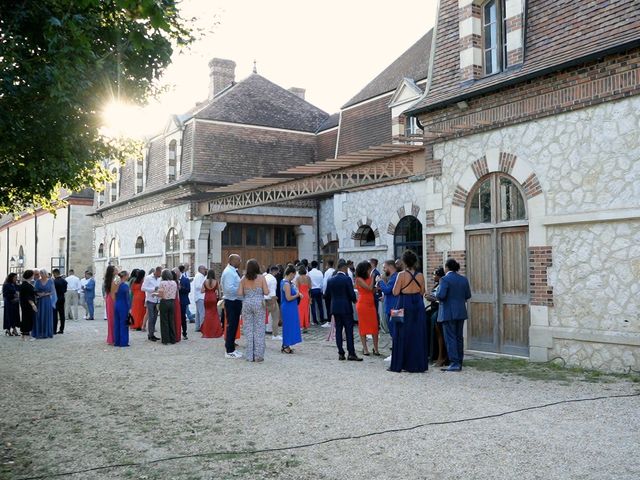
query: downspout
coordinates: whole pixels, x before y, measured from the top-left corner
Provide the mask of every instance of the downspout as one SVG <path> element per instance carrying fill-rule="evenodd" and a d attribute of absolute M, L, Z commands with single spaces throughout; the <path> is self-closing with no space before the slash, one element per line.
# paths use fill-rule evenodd
<path fill-rule="evenodd" d="M 66 248 L 65 271 L 64 270 L 65 275 L 69 275 L 68 274 L 70 263 L 70 234 L 71 212 L 71 204 L 69 204 L 67 208 L 67 219 Z"/>
<path fill-rule="evenodd" d="M 316 258 L 319 263 L 321 259 L 320 236 L 320 201 L 316 199 Z"/>
<path fill-rule="evenodd" d="M 34 249 L 34 254 L 35 268 L 43 268 L 40 266 L 38 266 L 38 229 L 37 212 L 35 212 L 34 215 L 34 234 L 35 238 Z"/>
<path fill-rule="evenodd" d="M 8 224 L 7 229 L 7 246 L 6 263 L 7 267 L 6 268 L 7 275 L 8 275 L 10 267 L 10 256 L 9 252 L 10 232 L 10 227 Z"/>

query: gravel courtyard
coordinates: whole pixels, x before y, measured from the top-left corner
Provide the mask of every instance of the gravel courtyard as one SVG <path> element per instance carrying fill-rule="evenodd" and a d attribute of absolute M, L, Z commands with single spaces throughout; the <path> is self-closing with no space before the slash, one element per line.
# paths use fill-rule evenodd
<path fill-rule="evenodd" d="M 315 327 L 293 356 L 279 353 L 279 343 L 268 338 L 266 361 L 260 365 L 224 358 L 222 340 L 202 339 L 190 330 L 190 339 L 172 347 L 146 341 L 146 334 L 132 331 L 130 348 L 118 349 L 105 345 L 106 321 L 68 322 L 65 334 L 54 339 L 22 342 L 19 338 L 0 337 L 0 410 L 0 479 L 53 478 L 88 479 L 228 479 L 239 478 L 328 479 L 639 479 L 640 473 L 640 396 L 560 404 L 491 418 L 436 425 L 305 446 L 317 442 L 432 423 L 452 421 L 490 415 L 564 400 L 638 393 L 640 384 L 615 378 L 597 382 L 534 380 L 469 367 L 457 375 L 434 370 L 421 374 L 391 374 L 380 358 L 365 358 L 364 362 L 338 362 L 334 344 L 324 340 L 328 331 Z M 270 452 L 246 453 L 265 449 L 282 449 Z"/>

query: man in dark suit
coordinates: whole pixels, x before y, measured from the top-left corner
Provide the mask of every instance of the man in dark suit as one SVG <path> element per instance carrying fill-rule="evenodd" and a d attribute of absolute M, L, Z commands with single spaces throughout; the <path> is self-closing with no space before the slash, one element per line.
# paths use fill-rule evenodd
<path fill-rule="evenodd" d="M 357 301 L 352 281 L 347 274 L 347 261 L 340 259 L 337 266 L 337 273 L 328 280 L 325 296 L 330 306 L 330 311 L 335 320 L 336 334 L 336 342 L 339 353 L 339 360 L 362 361 L 362 358 L 357 357 L 355 352 L 353 335 L 354 321 L 353 303 Z M 348 352 L 348 356 L 346 359 L 343 344 L 343 328 L 345 332 Z"/>
<path fill-rule="evenodd" d="M 60 274 L 60 270 L 56 268 L 52 272 L 54 279 L 54 285 L 57 297 L 57 301 L 54 307 L 54 328 L 53 330 L 54 334 L 63 334 L 65 326 L 65 296 L 68 287 L 67 282 Z M 60 326 L 58 330 L 58 320 L 59 318 Z"/>
<path fill-rule="evenodd" d="M 190 304 L 189 295 L 191 288 L 189 279 L 185 271 L 186 269 L 184 265 L 180 265 L 179 268 L 180 275 L 179 284 L 180 284 L 179 293 L 181 312 L 182 336 L 186 341 L 188 339 L 187 334 L 187 310 Z"/>
<path fill-rule="evenodd" d="M 445 264 L 445 276 L 441 278 L 436 297 L 440 303 L 438 315 L 438 321 L 443 325 L 446 347 L 450 362 L 450 366 L 442 371 L 457 372 L 461 371 L 464 352 L 463 328 L 464 322 L 467 318 L 466 301 L 472 297 L 468 280 L 463 276 L 457 273 L 461 267 L 455 259 L 449 258 Z"/>

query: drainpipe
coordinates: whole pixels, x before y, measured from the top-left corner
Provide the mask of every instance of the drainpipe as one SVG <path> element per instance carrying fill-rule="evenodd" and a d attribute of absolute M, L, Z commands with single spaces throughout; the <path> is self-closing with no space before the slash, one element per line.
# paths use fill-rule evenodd
<path fill-rule="evenodd" d="M 38 229 L 37 212 L 35 212 L 34 215 L 34 234 L 35 238 L 34 247 L 34 254 L 35 268 L 42 268 L 38 263 Z"/>
<path fill-rule="evenodd" d="M 9 262 L 10 264 L 10 256 L 9 252 L 10 246 L 9 247 L 10 237 L 10 226 L 7 226 L 7 246 L 6 265 L 6 269 L 7 275 L 8 275 L 10 267 Z"/>
<path fill-rule="evenodd" d="M 316 258 L 319 263 L 321 259 L 320 238 L 320 203 L 317 199 L 316 202 Z"/>
<path fill-rule="evenodd" d="M 70 263 L 70 234 L 71 212 L 71 204 L 69 204 L 67 208 L 67 218 L 66 241 L 66 247 L 65 270 L 65 275 L 69 275 L 68 274 Z"/>

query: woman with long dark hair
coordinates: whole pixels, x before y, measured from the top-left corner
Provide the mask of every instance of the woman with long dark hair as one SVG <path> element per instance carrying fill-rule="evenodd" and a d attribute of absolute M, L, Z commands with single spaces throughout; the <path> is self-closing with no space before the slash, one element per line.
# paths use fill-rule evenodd
<path fill-rule="evenodd" d="M 401 258 L 405 269 L 398 276 L 393 289 L 393 294 L 399 297 L 395 310 L 404 309 L 402 317 L 391 317 L 396 319 L 394 326 L 395 330 L 390 371 L 424 372 L 428 370 L 427 328 L 423 297 L 425 289 L 425 283 L 423 275 L 418 270 L 418 258 L 412 250 L 406 250 Z"/>
<path fill-rule="evenodd" d="M 281 352 L 289 354 L 295 353 L 291 346 L 302 342 L 302 338 L 300 328 L 299 312 L 297 300 L 302 296 L 296 289 L 292 282 L 296 272 L 296 268 L 292 265 L 288 265 L 285 270 L 283 279 L 281 282 L 281 316 L 283 324 L 282 327 L 282 347 Z"/>
<path fill-rule="evenodd" d="M 163 345 L 176 344 L 175 300 L 178 294 L 178 287 L 171 271 L 166 269 L 161 272 L 161 279 L 158 290 L 154 295 L 158 296 L 160 300 L 159 306 L 160 314 L 161 340 Z"/>
<path fill-rule="evenodd" d="M 107 344 L 112 345 L 114 344 L 114 309 L 115 293 L 119 284 L 119 279 L 117 276 L 118 271 L 116 267 L 110 264 L 106 269 L 103 283 L 105 306 L 105 312 L 108 325 Z"/>
<path fill-rule="evenodd" d="M 372 335 L 373 341 L 373 355 L 380 356 L 378 345 L 378 340 L 379 328 L 374 296 L 375 287 L 374 282 L 375 280 L 371 274 L 372 268 L 371 264 L 367 261 L 363 261 L 358 264 L 356 268 L 356 280 L 355 284 L 358 292 L 358 297 L 356 305 L 356 309 L 358 318 L 358 328 L 361 341 L 363 348 L 363 355 L 369 356 L 367 341 L 367 335 Z"/>
<path fill-rule="evenodd" d="M 132 273 L 133 280 L 130 283 L 132 295 L 131 314 L 133 321 L 131 328 L 141 332 L 146 311 L 145 300 L 145 294 L 141 289 L 145 277 L 145 273 L 144 269 L 135 270 L 135 278 L 133 272 Z"/>
<path fill-rule="evenodd" d="M 3 326 L 6 336 L 19 336 L 17 329 L 20 323 L 19 300 L 17 281 L 17 274 L 12 271 L 6 278 L 2 287 L 2 291 L 4 306 Z"/>
<path fill-rule="evenodd" d="M 205 315 L 203 324 L 201 326 L 202 338 L 218 338 L 223 336 L 223 330 L 218 311 L 219 283 L 215 277 L 215 270 L 209 269 L 207 273 L 206 278 L 203 284 L 202 291 L 204 294 L 204 299 Z"/>
<path fill-rule="evenodd" d="M 29 336 L 33 328 L 34 321 L 37 310 L 35 291 L 32 281 L 34 274 L 33 270 L 28 269 L 23 272 L 23 279 L 20 285 L 19 290 L 20 304 L 22 316 L 20 327 L 23 340 L 25 340 L 27 336 Z"/>
<path fill-rule="evenodd" d="M 269 294 L 269 290 L 264 276 L 260 274 L 260 266 L 256 259 L 251 259 L 247 262 L 245 276 L 241 279 L 237 294 L 244 297 L 242 305 L 243 331 L 246 341 L 245 358 L 249 361 L 261 362 L 264 360 L 265 344 L 265 325 L 266 309 L 264 300 L 264 296 Z"/>
<path fill-rule="evenodd" d="M 304 264 L 298 265 L 298 276 L 295 282 L 297 289 L 301 294 L 300 300 L 298 304 L 300 325 L 302 329 L 303 333 L 307 333 L 310 326 L 310 298 L 311 280 L 307 273 L 307 269 Z"/>

